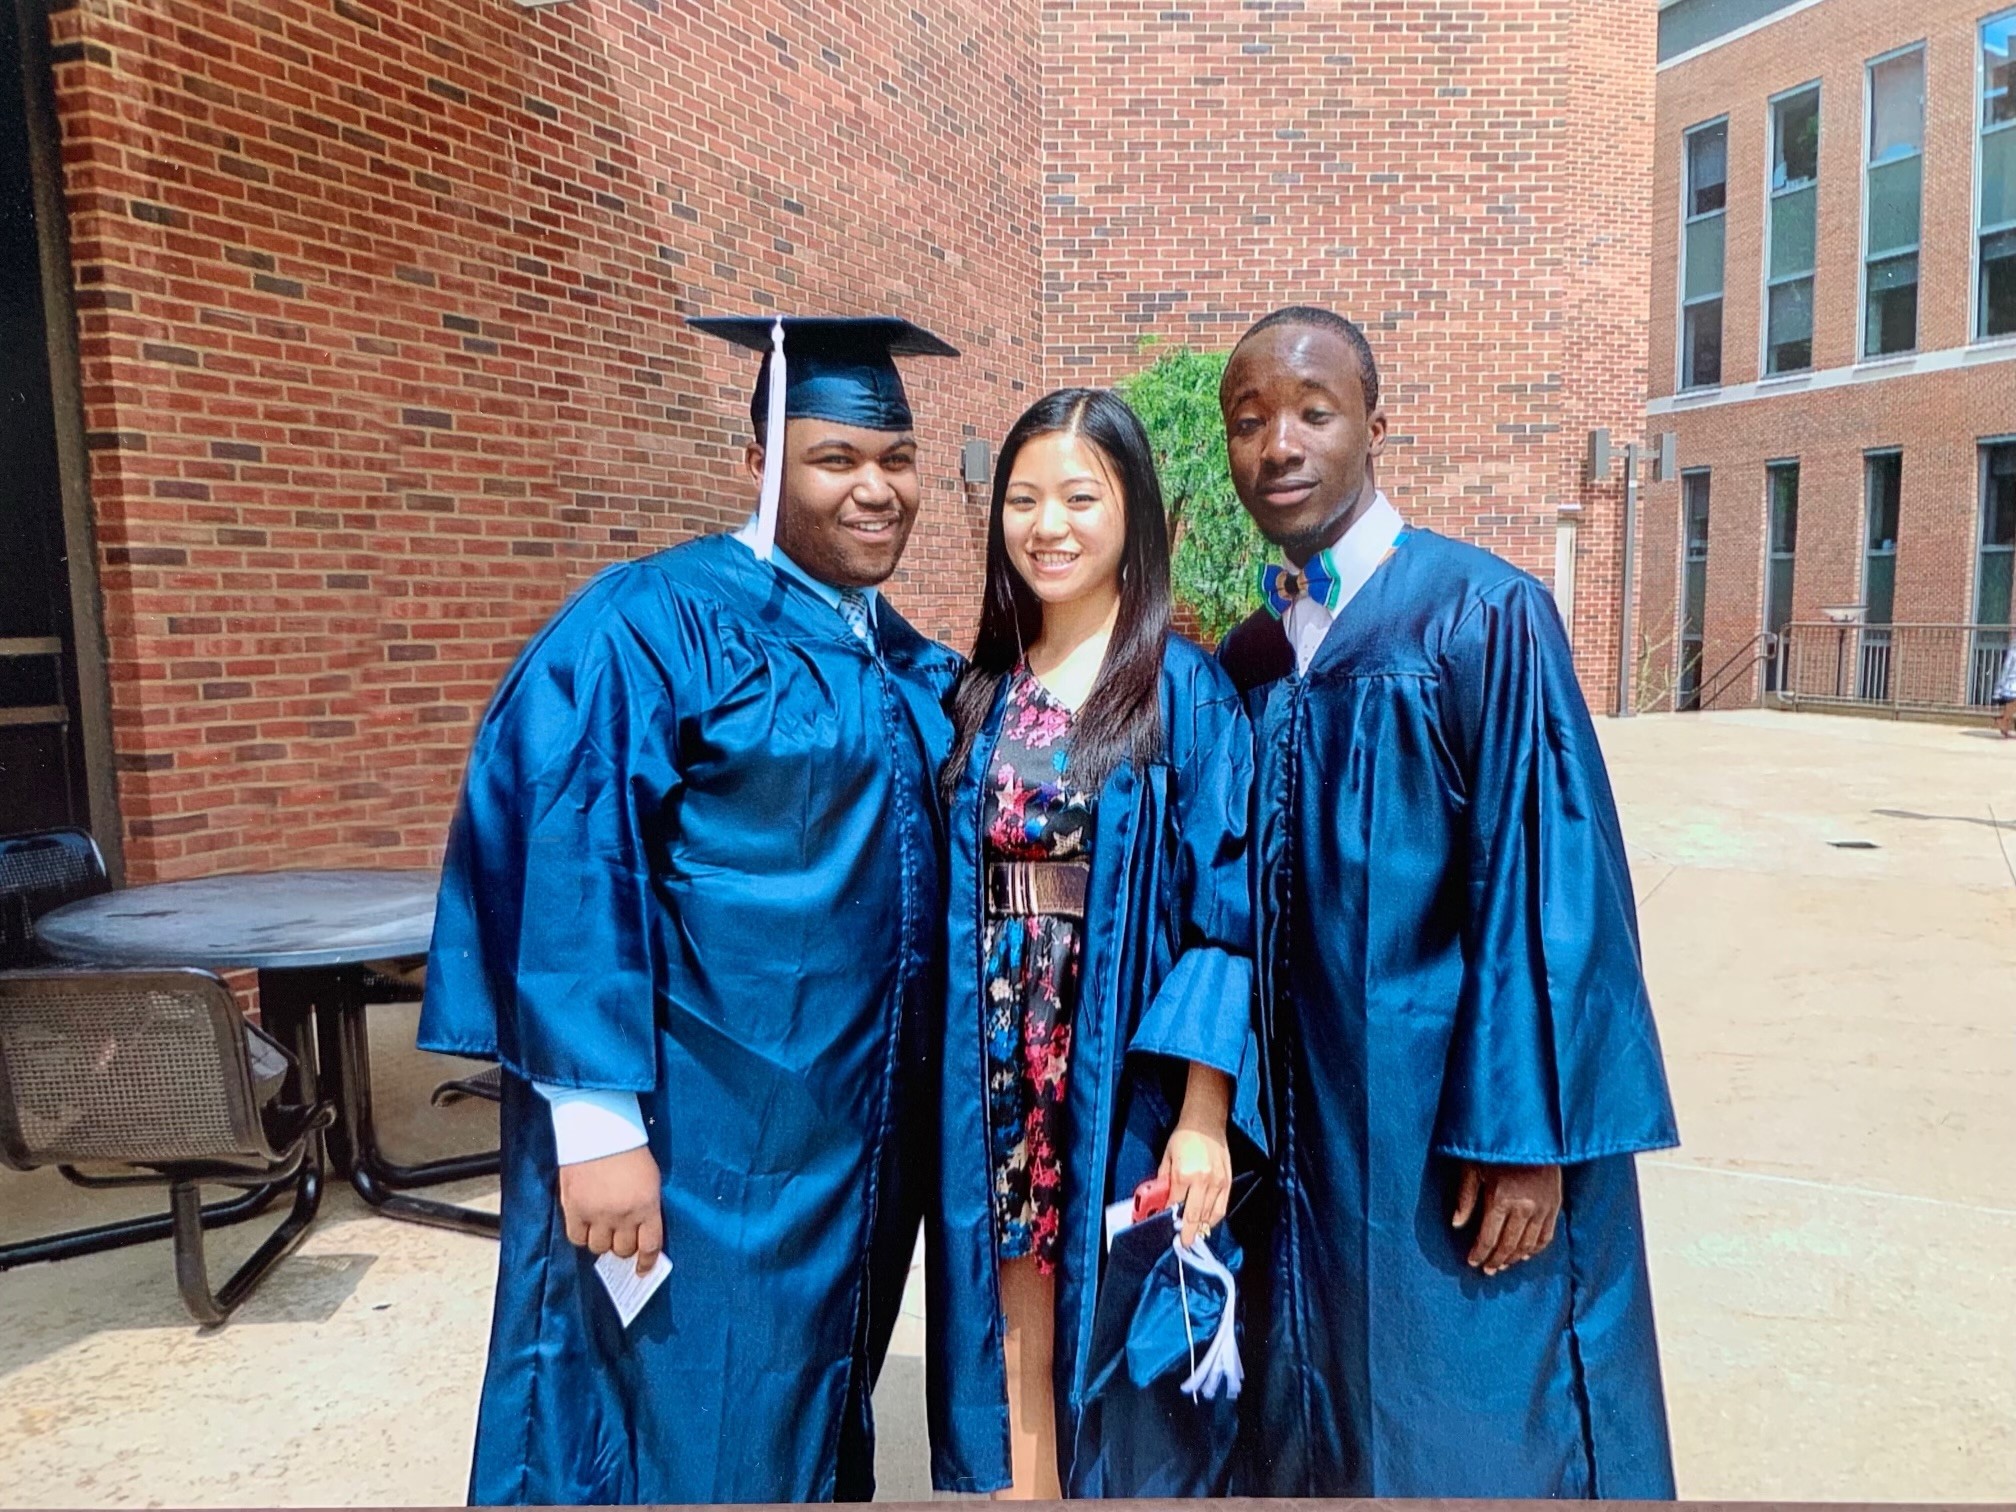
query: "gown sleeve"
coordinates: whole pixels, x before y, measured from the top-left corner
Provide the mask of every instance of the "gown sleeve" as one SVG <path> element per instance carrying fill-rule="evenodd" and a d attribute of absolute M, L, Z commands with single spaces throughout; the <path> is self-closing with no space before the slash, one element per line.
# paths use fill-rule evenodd
<path fill-rule="evenodd" d="M 1439 712 L 1467 802 L 1467 916 L 1463 928 L 1464 975 L 1439 1106 L 1434 1148 L 1445 1156 L 1497 1163 L 1569 1164 L 1678 1142 L 1660 1051 L 1642 973 L 1635 910 L 1622 838 L 1602 756 L 1554 604 L 1542 585 L 1523 577 L 1493 588 L 1472 604 L 1444 647 Z"/>
<path fill-rule="evenodd" d="M 1235 1080 L 1234 1121 L 1261 1147 L 1257 1051 L 1252 1009 L 1254 973 L 1247 839 L 1253 783 L 1253 749 L 1250 727 L 1235 693 L 1222 677 L 1215 676 L 1187 712 L 1193 728 L 1180 744 L 1173 738 L 1174 896 L 1177 953 L 1171 969 L 1146 1008 L 1129 1045 L 1130 1053 L 1151 1054 L 1215 1067 Z"/>
<path fill-rule="evenodd" d="M 642 814 L 660 807 L 674 783 L 672 712 L 665 671 L 633 624 L 588 592 L 536 639 L 507 677 L 477 738 L 445 855 L 419 1038 L 423 1049 L 497 1058 L 509 1071 L 549 1088 L 649 1092 L 656 1079 L 652 896 Z"/>

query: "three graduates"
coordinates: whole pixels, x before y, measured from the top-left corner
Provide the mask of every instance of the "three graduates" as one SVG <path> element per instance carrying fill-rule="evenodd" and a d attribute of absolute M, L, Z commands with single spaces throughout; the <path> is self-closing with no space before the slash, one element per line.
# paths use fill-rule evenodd
<path fill-rule="evenodd" d="M 1595 738 L 1545 589 L 1492 556 L 1402 523 L 1373 480 L 1385 428 L 1372 353 L 1348 321 L 1301 307 L 1269 316 L 1239 344 L 1222 390 L 1234 485 L 1289 564 L 1269 574 L 1270 605 L 1209 658 L 1170 632 L 1167 532 L 1145 435 L 1114 395 L 1074 389 L 1038 401 L 1002 447 L 979 636 L 970 665 L 917 636 L 872 590 L 895 569 L 918 504 L 915 445 L 893 355 L 951 350 L 901 321 L 695 321 L 767 354 L 753 406 L 751 525 L 604 572 L 555 617 L 509 673 L 479 734 L 447 859 L 420 1043 L 504 1062 L 504 1243 L 471 1500 L 496 1503 L 852 1499 L 873 1491 L 869 1402 L 921 1214 L 927 1214 L 929 1408 L 939 1486 L 1012 1495 L 1672 1495 L 1631 1153 L 1674 1140 L 1639 964 L 1628 874 Z M 1238 1260 L 1251 1379 L 1242 1399 L 1191 1400 L 1169 1376 L 1139 1383 L 1095 1356 L 1109 1204 L 1160 1173 L 1184 1208 L 1170 1238 Z M 663 1292 L 624 1331 L 592 1271 L 602 1251 L 671 1267 Z M 1235 1169 L 1264 1173 L 1228 1226 Z"/>

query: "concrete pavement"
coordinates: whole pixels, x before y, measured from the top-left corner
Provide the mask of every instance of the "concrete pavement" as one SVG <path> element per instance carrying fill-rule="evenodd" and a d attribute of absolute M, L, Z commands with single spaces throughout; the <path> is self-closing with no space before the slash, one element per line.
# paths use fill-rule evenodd
<path fill-rule="evenodd" d="M 1647 1224 L 1682 1494 L 1694 1498 L 2016 1500 L 2016 1205 L 2008 1174 L 2016 1147 L 2016 748 L 1977 730 L 1745 712 L 1602 724 L 1634 863 L 1648 964 L 1686 1144 L 1642 1163 Z M 497 1253 L 489 1242 L 377 1219 L 338 1190 L 306 1244 L 224 1330 L 198 1332 L 176 1303 L 165 1244 L 0 1277 L 0 1506 L 451 1504 L 460 1501 Z M 488 1109 L 426 1110 L 425 1091 L 446 1064 L 410 1051 L 411 1013 L 381 1012 L 374 1027 L 389 1143 L 413 1154 L 486 1143 Z M 914 1291 L 879 1395 L 885 1497 L 924 1496 L 919 1304 Z M 98 1220 L 143 1198 L 76 1194 L 52 1175 L 0 1174 L 0 1236 Z M 243 1229 L 213 1239 L 219 1269 L 257 1240 Z"/>

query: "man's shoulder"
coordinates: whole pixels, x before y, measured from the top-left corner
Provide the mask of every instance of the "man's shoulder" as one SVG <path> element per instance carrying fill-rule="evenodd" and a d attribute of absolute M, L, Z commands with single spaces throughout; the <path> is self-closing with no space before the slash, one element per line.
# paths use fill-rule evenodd
<path fill-rule="evenodd" d="M 1525 587 L 1544 587 L 1535 576 L 1487 548 L 1424 528 L 1409 530 L 1403 546 L 1441 584 L 1460 593 L 1484 594 Z"/>
<path fill-rule="evenodd" d="M 1219 645 L 1217 659 L 1241 694 L 1290 674 L 1294 667 L 1293 651 L 1279 621 L 1263 608 L 1255 611 L 1226 635 Z"/>
<path fill-rule="evenodd" d="M 893 666 L 906 667 L 923 676 L 942 692 L 949 689 L 965 666 L 965 658 L 951 647 L 924 634 L 891 604 L 887 595 L 878 595 L 876 612 L 878 633 L 885 656 Z"/>
<path fill-rule="evenodd" d="M 593 662 L 629 642 L 651 647 L 660 658 L 671 653 L 673 640 L 684 639 L 681 628 L 711 614 L 722 595 L 720 544 L 726 537 L 707 537 L 606 566 L 572 593 L 528 643 L 522 660 L 534 664 Z"/>

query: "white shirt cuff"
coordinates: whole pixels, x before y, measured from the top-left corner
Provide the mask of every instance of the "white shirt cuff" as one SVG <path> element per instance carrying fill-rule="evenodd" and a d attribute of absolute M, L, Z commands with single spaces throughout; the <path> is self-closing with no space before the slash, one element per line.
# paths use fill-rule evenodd
<path fill-rule="evenodd" d="M 572 1089 L 534 1083 L 534 1089 L 548 1102 L 553 1125 L 557 1164 L 568 1165 L 603 1158 L 646 1145 L 648 1138 L 636 1093 Z"/>

